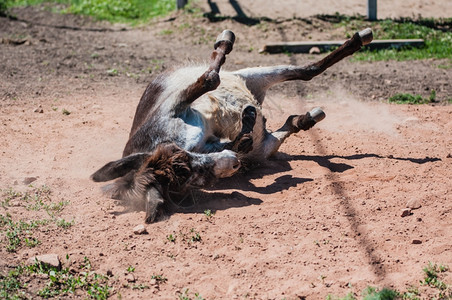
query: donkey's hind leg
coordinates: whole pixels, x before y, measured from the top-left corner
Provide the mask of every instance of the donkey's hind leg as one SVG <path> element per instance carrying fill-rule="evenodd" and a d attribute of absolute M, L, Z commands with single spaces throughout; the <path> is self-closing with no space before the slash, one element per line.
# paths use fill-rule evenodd
<path fill-rule="evenodd" d="M 325 113 L 319 108 L 315 108 L 304 115 L 293 115 L 289 116 L 285 123 L 281 128 L 276 131 L 271 133 L 267 133 L 265 137 L 264 144 L 264 156 L 267 158 L 276 153 L 281 145 L 287 137 L 302 130 L 306 131 L 313 127 L 317 123 L 325 118 Z"/>
<path fill-rule="evenodd" d="M 252 133 L 256 122 L 257 112 L 254 106 L 250 105 L 245 108 L 242 113 L 242 127 L 241 131 L 238 136 L 233 140 L 235 141 L 230 142 L 225 145 L 225 149 L 229 149 L 238 153 L 246 153 L 250 152 L 253 148 L 253 144 Z"/>
<path fill-rule="evenodd" d="M 303 66 L 284 65 L 280 66 L 247 68 L 234 72 L 234 74 L 240 77 L 245 81 L 248 88 L 261 105 L 264 100 L 266 92 L 271 86 L 281 82 L 293 80 L 299 80 L 308 81 L 317 76 L 333 65 L 362 48 L 365 45 L 371 42 L 373 37 L 371 29 L 368 28 L 357 33 L 338 48 L 319 61 Z"/>

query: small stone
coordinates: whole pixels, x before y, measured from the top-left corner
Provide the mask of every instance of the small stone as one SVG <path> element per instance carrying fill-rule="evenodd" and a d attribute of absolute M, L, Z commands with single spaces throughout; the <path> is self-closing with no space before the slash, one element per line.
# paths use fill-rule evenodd
<path fill-rule="evenodd" d="M 151 279 L 149 282 L 150 285 L 156 285 L 157 284 L 157 280 L 155 279 Z"/>
<path fill-rule="evenodd" d="M 421 201 L 418 199 L 412 199 L 407 202 L 406 207 L 410 209 L 419 209 L 422 205 L 421 206 Z"/>
<path fill-rule="evenodd" d="M 130 273 L 126 275 L 125 278 L 127 282 L 132 283 L 136 281 L 135 276 L 131 273 Z"/>
<path fill-rule="evenodd" d="M 414 239 L 412 242 L 412 244 L 422 244 L 422 241 L 417 239 Z"/>
<path fill-rule="evenodd" d="M 33 111 L 36 113 L 43 113 L 44 112 L 42 106 L 40 105 Z"/>
<path fill-rule="evenodd" d="M 111 269 L 108 269 L 106 273 L 107 276 L 112 277 L 113 275 L 113 273 Z"/>
<path fill-rule="evenodd" d="M 401 217 L 405 217 L 411 215 L 411 209 L 407 208 L 406 208 L 402 210 Z"/>
<path fill-rule="evenodd" d="M 43 254 L 45 255 L 40 255 L 29 258 L 27 262 L 30 265 L 37 263 L 47 266 L 56 268 L 61 271 L 61 263 L 57 254 Z"/>
<path fill-rule="evenodd" d="M 141 234 L 146 234 L 148 233 L 144 225 L 140 224 L 141 225 L 137 225 L 133 230 L 134 234 L 140 235 Z"/>
<path fill-rule="evenodd" d="M 321 52 L 319 48 L 320 47 L 315 47 L 315 46 L 311 48 L 310 47 L 309 54 L 320 54 Z"/>

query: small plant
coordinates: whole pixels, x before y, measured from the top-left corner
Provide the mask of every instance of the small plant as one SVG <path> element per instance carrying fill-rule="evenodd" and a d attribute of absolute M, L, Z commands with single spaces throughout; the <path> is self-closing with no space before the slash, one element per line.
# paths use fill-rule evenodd
<path fill-rule="evenodd" d="M 397 291 L 385 288 L 381 290 L 368 286 L 363 292 L 363 300 L 389 300 L 396 299 L 399 297 L 399 293 Z"/>
<path fill-rule="evenodd" d="M 135 267 L 131 266 L 130 265 L 127 269 L 127 273 L 128 271 L 130 273 L 135 271 Z"/>
<path fill-rule="evenodd" d="M 168 279 L 165 277 L 162 276 L 164 275 L 153 275 L 152 274 L 151 279 L 157 280 L 156 281 L 158 284 L 167 282 Z"/>
<path fill-rule="evenodd" d="M 204 298 L 198 293 L 194 293 L 194 298 L 190 297 L 189 293 L 189 289 L 187 287 L 183 292 L 178 295 L 179 300 L 204 300 Z"/>
<path fill-rule="evenodd" d="M 170 242 L 174 243 L 176 240 L 176 236 L 172 234 L 170 234 L 167 236 L 167 240 Z"/>
<path fill-rule="evenodd" d="M 62 114 L 65 115 L 69 115 L 72 113 L 66 109 L 63 108 L 62 110 Z"/>
<path fill-rule="evenodd" d="M 205 210 L 204 211 L 204 215 L 209 219 L 211 219 L 215 214 L 215 212 L 213 212 L 209 209 Z"/>
<path fill-rule="evenodd" d="M 169 29 L 165 29 L 164 31 L 163 29 L 160 33 L 160 35 L 169 35 L 173 34 L 173 30 Z"/>
<path fill-rule="evenodd" d="M 132 288 L 134 290 L 140 290 L 149 289 L 150 287 L 144 284 L 136 284 L 138 285 L 133 285 Z"/>
<path fill-rule="evenodd" d="M 190 241 L 193 242 L 199 242 L 201 241 L 201 237 L 199 233 L 200 232 L 195 231 L 195 230 L 193 227 L 190 231 L 192 234 L 191 238 L 190 236 Z"/>
<path fill-rule="evenodd" d="M 349 292 L 345 297 L 341 298 L 336 297 L 332 295 L 328 295 L 326 298 L 326 300 L 355 300 L 357 299 L 353 294 L 352 292 Z"/>
<path fill-rule="evenodd" d="M 107 71 L 107 75 L 112 76 L 117 76 L 119 75 L 119 71 L 117 69 L 113 68 L 108 70 Z"/>
<path fill-rule="evenodd" d="M 61 228 L 66 229 L 67 229 L 74 225 L 75 221 L 73 220 L 69 222 L 63 219 L 59 219 L 56 221 L 56 225 Z"/>
<path fill-rule="evenodd" d="M 441 294 L 439 295 L 444 296 L 447 291 L 450 288 L 444 282 L 439 279 L 439 274 L 445 272 L 449 270 L 448 266 L 442 265 L 432 264 L 434 263 L 429 262 L 428 266 L 423 269 L 425 276 L 423 281 L 421 281 L 422 284 L 439 289 Z M 452 298 L 452 290 L 449 290 L 449 296 L 451 296 Z"/>

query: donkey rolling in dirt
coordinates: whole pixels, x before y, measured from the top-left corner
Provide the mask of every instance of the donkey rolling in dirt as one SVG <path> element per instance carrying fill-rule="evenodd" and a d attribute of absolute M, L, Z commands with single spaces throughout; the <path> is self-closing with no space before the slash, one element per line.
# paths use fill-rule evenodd
<path fill-rule="evenodd" d="M 227 55 L 232 51 L 235 37 L 233 32 L 226 30 L 218 36 L 210 60 L 210 66 L 187 66 L 161 75 L 148 85 L 137 107 L 130 134 L 121 159 L 108 163 L 90 177 L 97 182 L 117 180 L 103 189 L 113 198 L 131 202 L 144 202 L 146 213 L 145 222 L 150 223 L 160 216 L 179 208 L 174 199 L 181 199 L 192 189 L 208 187 L 217 179 L 231 176 L 238 171 L 243 162 L 266 159 L 273 155 L 287 137 L 302 130 L 308 130 L 325 117 L 324 113 L 319 107 L 305 114 L 289 116 L 281 128 L 272 133 L 265 128 L 265 119 L 262 113 L 262 106 L 267 90 L 275 84 L 291 80 L 310 80 L 334 64 L 357 51 L 372 41 L 372 30 L 366 29 L 357 33 L 340 47 L 321 60 L 303 67 L 295 66 L 281 66 L 248 68 L 232 72 L 220 71 Z"/>

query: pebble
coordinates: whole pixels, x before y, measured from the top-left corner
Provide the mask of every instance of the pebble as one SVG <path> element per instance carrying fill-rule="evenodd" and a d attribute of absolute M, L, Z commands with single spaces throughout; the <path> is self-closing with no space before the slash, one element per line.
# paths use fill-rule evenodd
<path fill-rule="evenodd" d="M 131 273 L 130 273 L 126 275 L 125 278 L 127 282 L 132 283 L 136 281 L 135 276 Z"/>
<path fill-rule="evenodd" d="M 44 265 L 57 268 L 59 270 L 61 270 L 61 263 L 57 254 L 46 254 L 42 255 L 38 255 L 30 258 L 27 261 L 29 265 L 35 264 L 37 262 Z"/>
<path fill-rule="evenodd" d="M 411 209 L 407 208 L 406 208 L 402 210 L 401 217 L 405 217 L 411 215 Z"/>
<path fill-rule="evenodd" d="M 146 234 L 148 233 L 144 225 L 140 224 L 140 225 L 135 226 L 133 230 L 134 234 L 140 235 L 141 234 Z"/>
<path fill-rule="evenodd" d="M 412 244 L 422 244 L 422 241 L 417 239 L 414 239 L 412 242 Z"/>
<path fill-rule="evenodd" d="M 312 47 L 311 49 L 310 47 L 309 54 L 320 54 L 321 52 L 319 48 L 317 47 Z"/>
<path fill-rule="evenodd" d="M 43 113 L 44 112 L 42 107 L 41 106 L 40 104 L 34 111 L 36 113 Z"/>
<path fill-rule="evenodd" d="M 419 209 L 422 205 L 421 206 L 421 201 L 418 199 L 412 199 L 407 202 L 406 207 L 410 209 Z"/>

